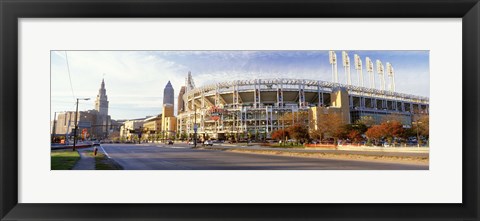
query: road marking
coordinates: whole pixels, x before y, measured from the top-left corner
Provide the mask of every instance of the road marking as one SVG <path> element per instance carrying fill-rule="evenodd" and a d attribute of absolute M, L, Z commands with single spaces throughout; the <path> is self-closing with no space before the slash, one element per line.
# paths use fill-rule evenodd
<path fill-rule="evenodd" d="M 102 145 L 100 145 L 100 146 L 102 150 L 105 154 L 107 157 L 107 158 L 111 158 L 110 157 L 106 151 L 104 149 Z"/>
<path fill-rule="evenodd" d="M 190 149 L 190 147 L 175 146 L 174 146 L 168 148 L 177 149 Z"/>

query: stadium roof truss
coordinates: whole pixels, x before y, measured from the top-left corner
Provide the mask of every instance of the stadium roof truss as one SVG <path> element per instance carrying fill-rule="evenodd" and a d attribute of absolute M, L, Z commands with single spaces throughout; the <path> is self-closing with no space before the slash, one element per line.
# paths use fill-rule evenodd
<path fill-rule="evenodd" d="M 330 92 L 337 88 L 345 88 L 350 95 L 367 96 L 398 100 L 423 104 L 428 104 L 430 98 L 425 97 L 401 93 L 364 87 L 316 80 L 300 79 L 293 79 L 277 78 L 273 79 L 261 79 L 239 80 L 228 81 L 216 83 L 194 88 L 186 93 L 186 97 L 197 97 L 208 94 L 214 94 L 228 92 L 232 92 L 233 88 L 243 91 L 246 88 L 253 90 L 260 87 L 262 90 L 276 90 L 279 88 L 288 90 L 289 89 L 294 89 L 305 88 L 307 85 L 307 90 L 311 90 L 311 87 L 315 87 L 321 90 Z"/>

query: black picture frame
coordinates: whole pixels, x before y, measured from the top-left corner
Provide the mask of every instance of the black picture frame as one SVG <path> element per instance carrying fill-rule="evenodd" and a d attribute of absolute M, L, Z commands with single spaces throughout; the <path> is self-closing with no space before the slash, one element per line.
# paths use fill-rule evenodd
<path fill-rule="evenodd" d="M 480 6 L 477 0 L 341 0 L 261 0 L 255 1 L 221 0 L 145 0 L 141 1 L 129 0 L 110 1 L 76 0 L 0 0 L 1 25 L 0 94 L 1 111 L 0 118 L 0 143 L 1 163 L 0 210 L 1 220 L 196 220 L 357 220 L 479 220 L 479 145 L 478 134 L 479 56 Z M 462 138 L 463 158 L 463 203 L 459 204 L 121 204 L 23 204 L 18 203 L 18 90 L 18 18 L 75 18 L 77 17 L 97 18 L 172 17 L 201 17 L 224 18 L 228 17 L 291 18 L 331 17 L 410 18 L 462 18 L 463 64 L 462 112 L 463 132 Z"/>

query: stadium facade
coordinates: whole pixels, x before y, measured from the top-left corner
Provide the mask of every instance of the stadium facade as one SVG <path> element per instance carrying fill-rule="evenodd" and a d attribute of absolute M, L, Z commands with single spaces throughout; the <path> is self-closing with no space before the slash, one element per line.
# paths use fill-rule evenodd
<path fill-rule="evenodd" d="M 186 82 L 186 90 L 182 97 L 184 110 L 177 115 L 177 133 L 193 137 L 194 129 L 196 123 L 198 137 L 224 139 L 229 136 L 235 136 L 239 139 L 253 137 L 257 139 L 269 138 L 272 131 L 284 128 L 284 122 L 281 122 L 282 116 L 287 113 L 311 112 L 312 110 L 331 109 L 337 109 L 342 113 L 346 123 L 353 123 L 364 116 L 370 116 L 378 122 L 385 116 L 394 114 L 401 117 L 404 124 L 411 124 L 413 115 L 418 113 L 429 114 L 429 98 L 385 90 L 316 80 L 298 79 L 260 79 L 228 81 L 197 87 L 193 83 L 193 78 L 189 72 Z"/>

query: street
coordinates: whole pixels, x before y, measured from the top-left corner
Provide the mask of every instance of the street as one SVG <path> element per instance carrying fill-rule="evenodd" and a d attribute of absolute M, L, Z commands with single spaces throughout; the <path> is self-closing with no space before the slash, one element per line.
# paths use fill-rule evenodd
<path fill-rule="evenodd" d="M 184 144 L 165 145 L 163 144 L 102 144 L 102 149 L 109 157 L 117 162 L 126 170 L 429 170 L 428 164 L 378 162 L 342 159 L 327 159 L 281 156 L 230 152 L 218 150 L 213 150 L 191 149 L 191 146 Z"/>

